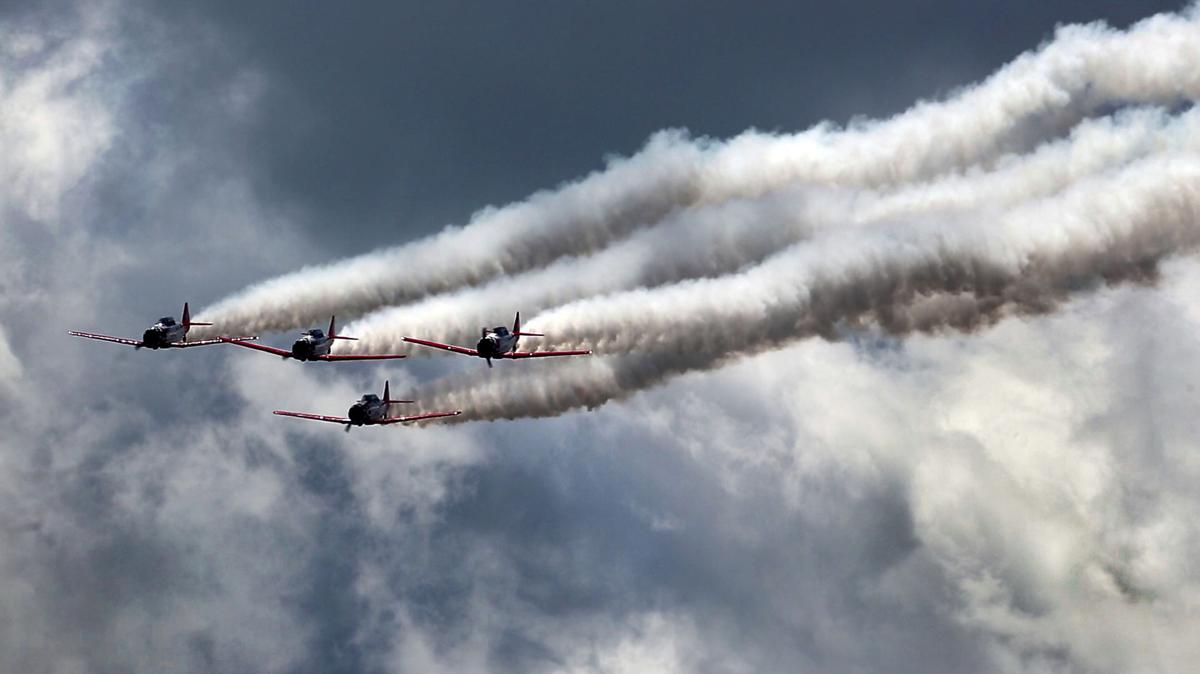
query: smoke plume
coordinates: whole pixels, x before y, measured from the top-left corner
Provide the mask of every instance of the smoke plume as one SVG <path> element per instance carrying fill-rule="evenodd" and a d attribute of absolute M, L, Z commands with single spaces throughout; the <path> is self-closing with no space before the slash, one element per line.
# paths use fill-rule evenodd
<path fill-rule="evenodd" d="M 434 395 L 423 396 L 429 406 L 462 406 L 468 419 L 546 416 L 623 397 L 682 372 L 711 368 L 735 358 L 808 337 L 833 338 L 845 328 L 872 324 L 894 335 L 943 330 L 973 331 L 1009 316 L 1051 312 L 1072 293 L 1123 281 L 1153 282 L 1159 261 L 1170 255 L 1192 251 L 1200 241 L 1200 159 L 1190 154 L 1144 160 L 1111 175 L 1089 179 L 1057 197 L 1028 205 L 990 221 L 983 215 L 940 221 L 915 221 L 905 228 L 894 224 L 871 231 L 840 232 L 796 246 L 741 274 L 583 300 L 536 317 L 528 329 L 548 333 L 545 349 L 586 346 L 609 357 L 538 370 L 535 376 L 498 377 L 482 372 L 463 375 L 435 384 Z"/>
<path fill-rule="evenodd" d="M 1022 56 L 980 84 L 960 91 L 942 102 L 922 102 L 890 120 L 854 123 L 841 129 L 825 124 L 795 135 L 781 136 L 750 132 L 729 141 L 693 140 L 676 131 L 656 135 L 640 153 L 579 181 L 503 208 L 482 210 L 465 227 L 451 227 L 437 235 L 414 243 L 317 268 L 304 269 L 254 286 L 205 310 L 204 314 L 226 332 L 279 330 L 311 325 L 336 312 L 348 317 L 547 265 L 563 257 L 593 253 L 689 205 L 755 197 L 793 183 L 865 188 L 892 187 L 975 166 L 987 166 L 1009 153 L 1025 151 L 1101 109 L 1136 103 L 1174 103 L 1195 98 L 1200 89 L 1200 22 L 1194 9 L 1183 14 L 1155 16 L 1121 32 L 1097 25 L 1063 27 L 1047 45 Z"/>
<path fill-rule="evenodd" d="M 1001 211 L 1055 194 L 1086 177 L 1120 168 L 1131 161 L 1167 151 L 1200 150 L 1200 111 L 1192 110 L 1174 118 L 1160 110 L 1131 110 L 1118 115 L 1087 121 L 1074 129 L 1070 137 L 1044 145 L 1029 155 L 1009 157 L 992 170 L 948 175 L 927 183 L 917 183 L 886 191 L 804 186 L 783 188 L 754 199 L 738 199 L 712 205 L 691 207 L 594 255 L 564 259 L 534 271 L 373 313 L 345 329 L 360 340 L 348 343 L 348 353 L 409 352 L 417 356 L 435 353 L 425 348 L 410 349 L 404 335 L 451 342 L 471 337 L 476 326 L 509 319 L 512 311 L 521 310 L 528 316 L 577 299 L 731 273 L 758 263 L 778 251 L 818 233 L 850 227 L 864 227 L 918 217 L 947 219 L 955 214 Z"/>
<path fill-rule="evenodd" d="M 1200 96 L 1200 11 L 1155 16 L 1121 32 L 1098 25 L 1063 27 L 1045 46 L 1019 57 L 983 82 L 937 102 L 922 102 L 890 120 L 817 127 L 795 135 L 744 134 L 727 142 L 693 140 L 676 131 L 656 135 L 641 152 L 581 180 L 503 208 L 483 210 L 467 225 L 411 244 L 268 281 L 205 311 L 223 332 L 280 329 L 311 324 L 334 312 L 347 317 L 379 310 L 346 328 L 361 340 L 343 347 L 360 352 L 408 350 L 404 335 L 464 344 L 479 324 L 493 325 L 524 309 L 527 329 L 549 335 L 528 349 L 591 348 L 596 357 L 502 365 L 496 372 L 474 368 L 436 383 L 420 397 L 429 408 L 460 407 L 466 420 L 552 415 L 630 395 L 682 372 L 697 371 L 808 337 L 832 338 L 863 327 L 895 335 L 950 330 L 969 333 L 1008 317 L 1050 312 L 1073 294 L 1122 281 L 1153 282 L 1161 259 L 1191 251 L 1200 240 L 1200 112 L 1180 107 Z M 501 375 L 504 367 L 521 367 L 521 377 Z"/>

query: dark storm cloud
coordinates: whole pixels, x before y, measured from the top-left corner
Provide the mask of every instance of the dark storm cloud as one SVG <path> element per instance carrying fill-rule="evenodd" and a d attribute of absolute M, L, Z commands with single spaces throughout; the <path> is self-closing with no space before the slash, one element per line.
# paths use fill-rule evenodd
<path fill-rule="evenodd" d="M 794 131 L 824 120 L 887 116 L 908 106 L 915 97 L 930 97 L 978 79 L 1048 36 L 1056 23 L 1106 19 L 1118 27 L 1155 12 L 1180 8 L 1178 2 L 1079 1 L 1050 3 L 869 2 L 852 4 L 681 2 L 390 3 L 382 6 L 219 2 L 191 4 L 172 21 L 216 24 L 231 52 L 265 69 L 273 85 L 249 140 L 254 149 L 250 171 L 269 199 L 295 204 L 333 258 L 428 233 L 450 223 L 464 223 L 482 205 L 506 203 L 597 168 L 605 155 L 632 153 L 652 132 L 680 126 L 697 135 L 730 136 L 749 128 Z"/>

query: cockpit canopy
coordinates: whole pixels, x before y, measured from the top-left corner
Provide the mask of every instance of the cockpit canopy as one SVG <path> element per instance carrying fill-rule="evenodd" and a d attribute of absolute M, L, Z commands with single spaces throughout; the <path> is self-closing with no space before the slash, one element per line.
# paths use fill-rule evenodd
<path fill-rule="evenodd" d="M 302 336 L 307 336 L 312 338 L 316 340 L 323 340 L 325 336 L 323 330 L 319 329 L 311 329 L 304 332 Z"/>
<path fill-rule="evenodd" d="M 364 394 L 360 400 L 361 403 L 370 404 L 374 404 L 379 402 L 379 398 L 376 394 L 370 393 L 368 394 Z"/>
<path fill-rule="evenodd" d="M 174 318 L 169 316 L 167 317 L 163 317 L 158 319 L 158 323 L 164 326 L 173 326 L 177 324 Z"/>
<path fill-rule="evenodd" d="M 509 329 L 504 326 L 500 326 L 493 328 L 493 332 L 499 336 L 505 336 L 509 334 Z"/>

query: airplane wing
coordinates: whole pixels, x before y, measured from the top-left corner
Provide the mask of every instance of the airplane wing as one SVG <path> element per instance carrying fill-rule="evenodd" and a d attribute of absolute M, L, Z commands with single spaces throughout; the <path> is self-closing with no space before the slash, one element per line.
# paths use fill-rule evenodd
<path fill-rule="evenodd" d="M 219 341 L 269 353 L 283 357 L 292 357 L 291 351 L 263 345 L 256 344 L 240 339 L 222 337 Z"/>
<path fill-rule="evenodd" d="M 90 333 L 75 331 L 68 331 L 69 335 L 81 337 L 96 340 L 105 341 L 132 346 L 139 347 L 144 345 L 142 341 L 99 334 Z"/>
<path fill-rule="evenodd" d="M 343 424 L 347 424 L 351 423 L 350 419 L 341 417 L 336 417 L 297 412 L 274 410 L 273 414 L 277 415 L 329 422 Z"/>
<path fill-rule="evenodd" d="M 456 416 L 462 413 L 461 409 L 451 412 L 436 412 L 403 417 L 396 417 L 385 419 L 376 423 L 380 425 L 411 422 L 428 419 L 444 417 Z"/>
<path fill-rule="evenodd" d="M 398 354 L 362 355 L 356 355 L 346 354 L 344 355 L 330 354 L 319 356 L 315 359 L 326 361 L 370 360 L 397 359 L 406 358 L 406 355 Z"/>
<path fill-rule="evenodd" d="M 224 340 L 217 338 L 217 339 L 177 342 L 172 343 L 165 345 L 171 348 L 184 348 L 217 344 L 223 343 Z"/>
<path fill-rule="evenodd" d="M 496 358 L 511 358 L 515 359 L 520 358 L 550 357 L 559 356 L 568 356 L 589 355 L 593 352 L 589 350 L 572 350 L 570 351 L 552 351 L 530 352 L 514 352 L 496 356 Z"/>
<path fill-rule="evenodd" d="M 403 337 L 404 341 L 412 343 L 453 352 L 473 356 L 478 356 L 479 354 L 477 350 L 459 346 L 451 345 L 408 337 Z"/>

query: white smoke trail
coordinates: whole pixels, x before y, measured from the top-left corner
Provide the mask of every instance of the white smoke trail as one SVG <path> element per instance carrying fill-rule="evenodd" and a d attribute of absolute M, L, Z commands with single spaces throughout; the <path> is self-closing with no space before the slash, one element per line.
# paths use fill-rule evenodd
<path fill-rule="evenodd" d="M 503 378 L 477 372 L 434 383 L 432 394 L 421 396 L 430 407 L 451 405 L 468 410 L 463 420 L 553 415 L 580 406 L 592 406 L 631 394 L 681 372 L 711 368 L 736 357 L 812 336 L 834 337 L 841 326 L 862 322 L 877 325 L 893 334 L 950 329 L 972 331 L 1010 315 L 1049 312 L 1072 293 L 1123 280 L 1153 281 L 1159 261 L 1169 255 L 1193 251 L 1200 242 L 1200 157 L 1190 154 L 1148 159 L 1113 174 L 1085 180 L 1058 197 L 1034 203 L 988 221 L 985 213 L 972 220 L 920 221 L 863 232 L 836 232 L 799 245 L 746 272 L 716 279 L 694 280 L 658 289 L 629 292 L 576 302 L 537 317 L 529 327 L 558 339 L 545 347 L 588 346 L 604 354 L 623 354 Z"/>
<path fill-rule="evenodd" d="M 404 302 L 545 265 L 561 257 L 596 251 L 686 205 L 749 196 L 796 181 L 869 187 L 895 185 L 983 163 L 1070 126 L 1099 106 L 1195 99 L 1200 88 L 1200 14 L 1193 8 L 1182 14 L 1153 16 L 1122 32 L 1097 25 L 1063 27 L 1045 47 L 1022 56 L 980 84 L 939 103 L 922 103 L 885 122 L 856 123 L 842 131 L 825 124 L 796 135 L 780 137 L 750 132 L 725 143 L 689 141 L 676 132 L 657 135 L 641 153 L 557 191 L 540 193 L 519 204 L 482 211 L 467 225 L 406 246 L 289 274 L 257 285 L 204 310 L 226 332 L 280 330 L 313 324 L 334 312 L 353 317 L 382 306 Z"/>
<path fill-rule="evenodd" d="M 345 329 L 360 340 L 348 344 L 348 353 L 409 352 L 404 335 L 451 342 L 471 336 L 476 325 L 489 325 L 520 309 L 530 315 L 583 297 L 728 273 L 755 263 L 817 231 L 843 226 L 860 226 L 916 215 L 945 217 L 952 211 L 998 210 L 1054 194 L 1086 176 L 1170 149 L 1200 151 L 1200 110 L 1192 110 L 1174 118 L 1159 110 L 1129 110 L 1112 117 L 1089 120 L 1074 129 L 1070 137 L 1043 146 L 1029 156 L 1008 158 L 993 171 L 951 175 L 929 183 L 905 186 L 889 193 L 795 187 L 781 189 L 757 199 L 742 199 L 680 211 L 655 226 L 588 257 L 564 259 L 539 270 L 374 313 Z M 417 347 L 412 354 L 439 353 Z"/>

